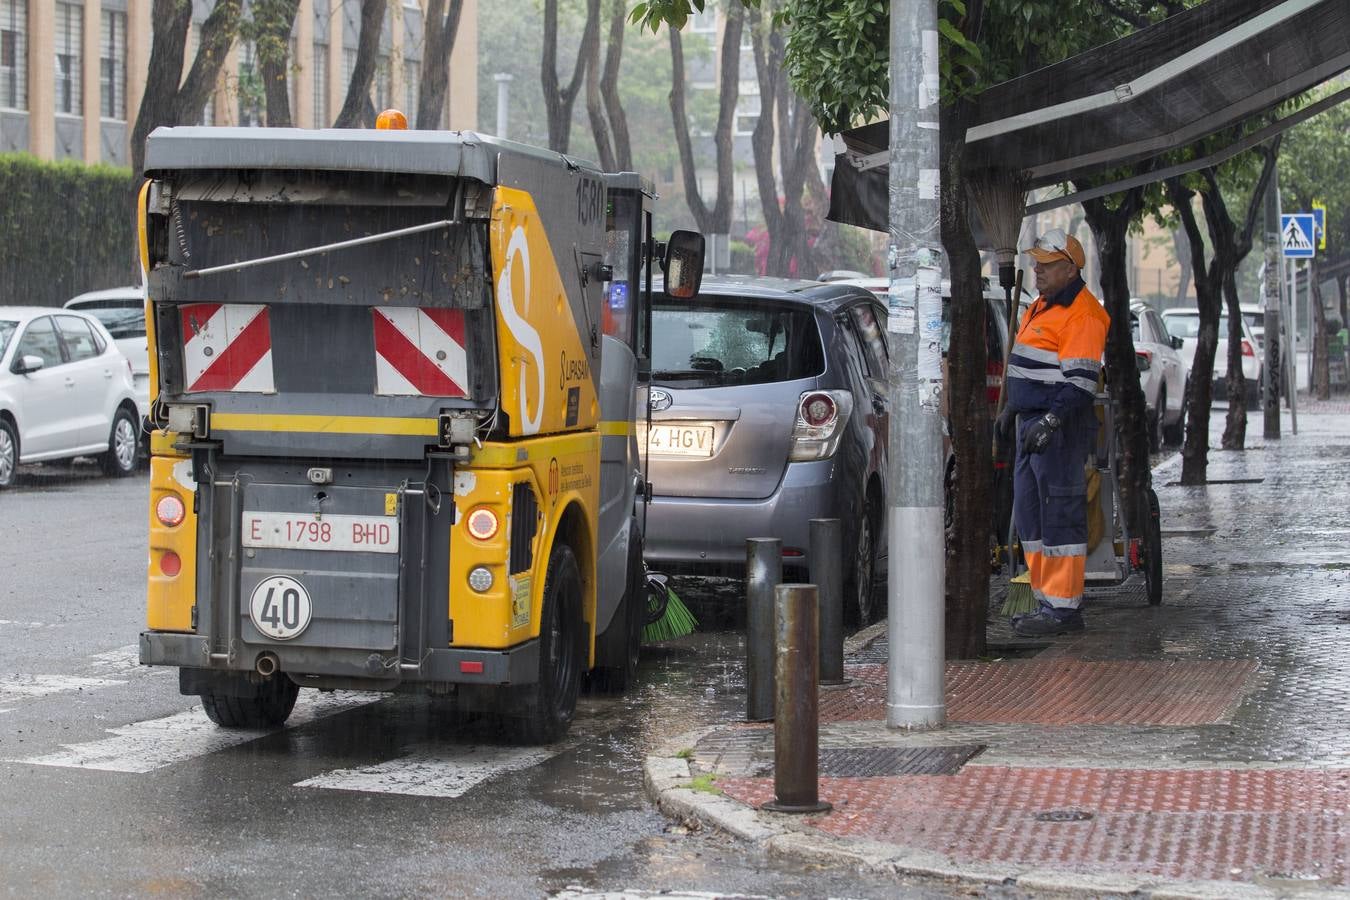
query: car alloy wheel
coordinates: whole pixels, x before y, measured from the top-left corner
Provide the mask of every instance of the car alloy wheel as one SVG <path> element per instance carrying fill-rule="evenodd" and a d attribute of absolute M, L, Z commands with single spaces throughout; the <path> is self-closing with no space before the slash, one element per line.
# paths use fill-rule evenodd
<path fill-rule="evenodd" d="M 12 427 L 7 421 L 0 421 L 0 487 L 8 487 L 12 485 L 15 479 L 18 459 L 18 447 L 17 440 Z"/>
<path fill-rule="evenodd" d="M 136 424 L 128 411 L 124 408 L 118 410 L 115 415 L 109 438 L 109 448 L 103 458 L 103 467 L 105 474 L 114 477 L 128 476 L 135 468 L 138 450 L 138 445 Z"/>

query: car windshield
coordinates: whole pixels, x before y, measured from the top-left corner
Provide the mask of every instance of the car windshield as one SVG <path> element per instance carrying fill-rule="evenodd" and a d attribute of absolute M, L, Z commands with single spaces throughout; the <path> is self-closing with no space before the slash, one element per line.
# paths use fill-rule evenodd
<path fill-rule="evenodd" d="M 1200 319 L 1198 315 L 1176 315 L 1165 317 L 1165 323 L 1170 334 L 1174 336 L 1185 338 L 1194 338 L 1199 335 Z M 1219 318 L 1218 333 L 1218 338 L 1226 341 L 1228 334 L 1228 320 L 1225 315 Z"/>
<path fill-rule="evenodd" d="M 143 307 L 87 307 L 79 310 L 97 318 L 103 325 L 114 339 L 136 338 L 146 336 L 146 326 Z"/>
<path fill-rule="evenodd" d="M 0 320 L 0 357 L 3 356 L 13 335 L 16 331 L 19 323 L 14 320 Z"/>
<path fill-rule="evenodd" d="M 652 358 L 653 378 L 697 382 L 710 385 L 741 385 L 793 380 L 821 375 L 824 365 L 821 338 L 811 309 L 800 306 L 705 294 L 694 301 L 657 301 L 652 314 Z"/>

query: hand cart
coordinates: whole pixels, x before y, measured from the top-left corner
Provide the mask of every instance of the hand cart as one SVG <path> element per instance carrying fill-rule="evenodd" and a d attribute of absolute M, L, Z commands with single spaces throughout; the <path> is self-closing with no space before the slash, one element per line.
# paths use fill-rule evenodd
<path fill-rule="evenodd" d="M 1123 508 L 1118 478 L 1117 454 L 1118 446 L 1112 406 L 1107 393 L 1096 394 L 1095 407 L 1101 424 L 1095 449 L 1089 456 L 1089 464 L 1096 469 L 1098 479 L 1097 502 L 1104 527 L 1101 539 L 1088 550 L 1085 579 L 1088 586 L 1118 585 L 1142 570 L 1145 579 L 1147 599 L 1150 605 L 1159 605 L 1162 600 L 1162 556 L 1159 500 L 1152 486 L 1146 488 L 1140 535 L 1131 534 Z M 1089 516 L 1095 515 L 1089 497 Z"/>

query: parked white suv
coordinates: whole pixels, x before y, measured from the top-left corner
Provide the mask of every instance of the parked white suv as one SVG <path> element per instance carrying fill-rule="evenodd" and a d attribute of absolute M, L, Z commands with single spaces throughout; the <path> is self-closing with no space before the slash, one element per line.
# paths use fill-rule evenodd
<path fill-rule="evenodd" d="M 127 476 L 136 469 L 140 419 L 129 362 L 97 319 L 81 312 L 35 307 L 0 307 L 0 489 L 14 484 L 17 465 L 96 455 L 106 475 Z"/>
<path fill-rule="evenodd" d="M 1185 387 L 1190 367 L 1178 350 L 1183 344 L 1180 338 L 1174 338 L 1157 312 L 1145 302 L 1135 301 L 1130 304 L 1131 327 L 1141 385 L 1146 401 L 1151 449 L 1156 452 L 1163 443 L 1179 444 L 1183 437 L 1185 417 Z"/>

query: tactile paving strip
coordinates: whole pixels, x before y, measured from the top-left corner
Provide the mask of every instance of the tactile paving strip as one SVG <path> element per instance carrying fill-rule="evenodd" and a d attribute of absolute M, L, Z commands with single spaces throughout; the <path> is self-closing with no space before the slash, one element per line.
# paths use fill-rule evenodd
<path fill-rule="evenodd" d="M 994 861 L 1083 872 L 1129 871 L 1169 878 L 1248 881 L 1254 878 L 1288 879 L 1306 886 L 1345 886 L 1350 875 L 1350 833 L 1346 821 L 1350 804 L 1350 769 L 1154 771 L 971 766 L 950 777 L 821 778 L 820 797 L 834 805 L 831 813 L 806 819 L 807 824 L 840 837 L 858 837 L 938 852 L 963 861 Z M 772 779 L 718 778 L 717 786 L 728 796 L 754 807 L 773 797 Z"/>
<path fill-rule="evenodd" d="M 819 749 L 818 771 L 822 777 L 865 777 L 915 775 L 955 775 L 967 761 L 984 749 L 982 745 L 960 745 L 920 748 L 868 747 L 841 749 Z"/>
<path fill-rule="evenodd" d="M 1083 660 L 1062 658 L 985 662 L 951 662 L 946 667 L 948 720 L 958 722 L 1060 725 L 1091 724 L 1183 726 L 1217 724 L 1233 714 L 1257 667 L 1255 660 Z M 881 665 L 851 666 L 854 687 L 821 695 L 820 716 L 824 722 L 884 718 L 886 671 Z"/>

